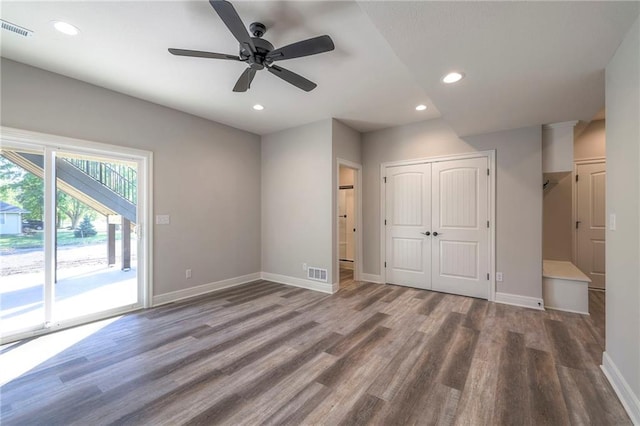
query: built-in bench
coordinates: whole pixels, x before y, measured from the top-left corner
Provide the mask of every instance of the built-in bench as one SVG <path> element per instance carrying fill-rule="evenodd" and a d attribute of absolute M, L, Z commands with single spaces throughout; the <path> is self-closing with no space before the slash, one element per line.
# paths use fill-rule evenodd
<path fill-rule="evenodd" d="M 545 308 L 589 315 L 588 302 L 588 287 L 591 279 L 570 262 L 564 261 L 543 260 L 543 297 Z"/>

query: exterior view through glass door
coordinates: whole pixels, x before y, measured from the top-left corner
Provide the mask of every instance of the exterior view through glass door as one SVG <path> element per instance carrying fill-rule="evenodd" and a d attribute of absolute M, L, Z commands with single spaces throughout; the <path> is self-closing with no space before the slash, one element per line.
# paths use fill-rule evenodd
<path fill-rule="evenodd" d="M 30 329 L 43 325 L 45 316 L 44 305 L 44 225 L 42 219 L 44 211 L 44 185 L 41 174 L 21 161 L 20 153 L 3 148 L 0 161 L 0 335 Z M 42 151 L 30 150 L 21 153 L 42 156 Z"/>
<path fill-rule="evenodd" d="M 75 318 L 127 305 L 134 305 L 138 302 L 136 245 L 135 226 L 136 222 L 137 172 L 136 164 L 112 160 L 97 156 L 86 157 L 65 153 L 59 153 L 56 157 L 56 232 L 55 318 L 62 319 Z"/>
<path fill-rule="evenodd" d="M 96 150 L 55 149 L 45 144 L 39 149 L 18 144 L 14 146 L 4 140 L 0 153 L 1 208 L 0 235 L 1 284 L 0 289 L 0 334 L 5 341 L 122 313 L 146 305 L 146 274 L 139 275 L 144 268 L 146 242 L 140 237 L 141 211 L 146 211 L 146 195 L 139 192 L 144 186 L 147 162 L 114 150 L 110 155 Z"/>

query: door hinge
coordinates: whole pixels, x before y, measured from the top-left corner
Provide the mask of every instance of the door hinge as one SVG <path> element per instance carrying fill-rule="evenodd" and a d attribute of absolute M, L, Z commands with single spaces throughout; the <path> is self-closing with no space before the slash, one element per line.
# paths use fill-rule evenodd
<path fill-rule="evenodd" d="M 385 177 L 387 176 L 383 177 L 384 183 L 387 183 L 387 177 Z"/>
<path fill-rule="evenodd" d="M 387 267 L 387 263 L 385 260 L 384 265 L 385 269 Z"/>
<path fill-rule="evenodd" d="M 487 228 L 490 228 L 490 221 L 487 221 Z"/>
<path fill-rule="evenodd" d="M 490 174 L 490 170 L 491 169 L 487 168 L 487 173 L 488 177 Z"/>
<path fill-rule="evenodd" d="M 491 274 L 487 273 L 487 280 L 490 280 L 490 275 Z"/>
<path fill-rule="evenodd" d="M 580 175 L 576 174 L 575 181 L 578 182 L 579 180 L 579 176 Z"/>
<path fill-rule="evenodd" d="M 387 221 L 385 218 L 384 223 L 385 227 L 387 225 Z"/>

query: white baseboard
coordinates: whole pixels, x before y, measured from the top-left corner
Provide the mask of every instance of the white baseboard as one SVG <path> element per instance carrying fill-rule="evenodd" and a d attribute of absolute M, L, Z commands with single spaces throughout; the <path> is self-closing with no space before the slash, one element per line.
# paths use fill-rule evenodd
<path fill-rule="evenodd" d="M 374 283 L 383 284 L 381 275 L 380 275 L 361 273 L 360 276 L 360 281 L 364 281 Z"/>
<path fill-rule="evenodd" d="M 603 352 L 603 363 L 601 368 L 614 390 L 634 425 L 640 425 L 640 401 L 637 395 L 634 394 L 631 388 L 607 352 Z"/>
<path fill-rule="evenodd" d="M 584 315 L 590 316 L 589 312 L 580 311 L 562 308 L 560 308 L 546 305 L 545 308 L 547 310 L 552 310 L 566 312 L 579 314 Z"/>
<path fill-rule="evenodd" d="M 495 294 L 495 302 L 498 303 L 506 304 L 523 307 L 539 310 L 544 310 L 544 304 L 543 299 L 507 293 L 497 292 Z"/>
<path fill-rule="evenodd" d="M 185 289 L 154 296 L 152 299 L 152 305 L 153 307 L 192 297 L 201 295 L 220 290 L 259 280 L 261 277 L 261 273 L 253 273 L 246 275 L 228 279 Z"/>
<path fill-rule="evenodd" d="M 334 288 L 335 284 L 325 283 L 304 279 L 265 272 L 261 272 L 261 279 L 297 287 L 304 288 L 325 293 L 331 294 L 335 293 Z"/>

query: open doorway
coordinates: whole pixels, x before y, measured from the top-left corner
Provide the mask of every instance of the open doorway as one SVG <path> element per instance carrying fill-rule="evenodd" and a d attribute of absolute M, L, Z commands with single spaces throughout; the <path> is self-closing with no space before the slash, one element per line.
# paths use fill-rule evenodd
<path fill-rule="evenodd" d="M 605 237 L 607 224 L 606 211 L 606 151 L 604 110 L 588 122 L 579 122 L 573 129 L 573 170 L 560 173 L 546 173 L 543 182 L 544 199 L 543 242 L 544 275 L 543 283 L 550 286 L 553 281 L 554 288 L 545 288 L 545 307 L 590 315 L 589 321 L 593 326 L 600 343 L 604 348 L 606 275 L 605 266 Z M 552 280 L 560 280 L 561 286 Z"/>
<path fill-rule="evenodd" d="M 605 133 L 606 123 L 604 109 L 576 136 L 574 146 L 573 209 L 573 260 L 576 266 L 586 275 L 590 278 L 589 289 L 589 312 L 591 321 L 597 332 L 599 342 L 604 349 L 605 333 L 605 300 L 606 276 L 605 263 L 607 218 L 606 217 L 606 140 Z"/>
<path fill-rule="evenodd" d="M 361 220 L 359 183 L 361 166 L 342 160 L 338 160 L 338 169 L 337 212 L 337 258 L 340 288 L 344 288 L 355 281 L 359 280 L 360 232 L 359 232 Z"/>

